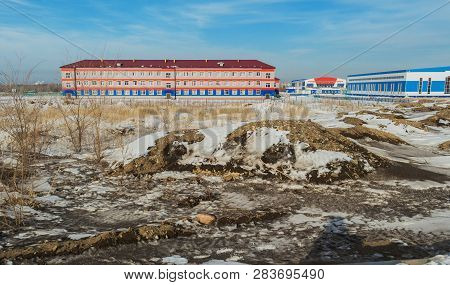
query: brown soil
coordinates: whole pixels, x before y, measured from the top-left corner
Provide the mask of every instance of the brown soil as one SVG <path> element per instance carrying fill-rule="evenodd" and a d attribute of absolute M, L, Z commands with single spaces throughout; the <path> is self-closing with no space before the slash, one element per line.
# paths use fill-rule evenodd
<path fill-rule="evenodd" d="M 164 170 L 172 165 L 175 165 L 182 156 L 187 153 L 187 147 L 182 143 L 191 144 L 204 140 L 204 136 L 196 130 L 186 130 L 182 131 L 172 132 L 157 140 L 154 147 L 150 148 L 149 153 L 145 156 L 136 159 L 115 171 L 115 174 L 131 174 L 138 176 L 148 174 L 153 174 Z"/>
<path fill-rule="evenodd" d="M 438 146 L 439 148 L 440 149 L 446 151 L 450 151 L 450 141 L 447 141 L 442 143 Z"/>
<path fill-rule="evenodd" d="M 282 131 L 289 131 L 288 138 L 292 144 L 303 142 L 309 145 L 308 151 L 323 150 L 343 152 L 352 156 L 355 158 L 365 158 L 371 165 L 380 166 L 386 163 L 385 160 L 368 151 L 364 148 L 346 138 L 345 137 L 327 129 L 316 123 L 310 121 L 278 120 L 273 121 L 264 121 L 249 123 L 237 129 L 228 135 L 227 140 L 225 144 L 225 148 L 234 146 L 237 144 L 245 144 L 248 133 L 263 127 L 273 128 Z"/>
<path fill-rule="evenodd" d="M 186 144 L 190 144 L 202 141 L 204 137 L 195 130 L 173 133 L 157 140 L 155 146 L 151 148 L 146 156 L 138 158 L 117 171 L 116 174 L 132 174 L 136 176 L 155 173 L 166 170 L 189 171 L 222 173 L 225 180 L 236 180 L 240 175 L 269 177 L 293 180 L 287 174 L 290 167 L 276 169 L 272 166 L 279 161 L 295 164 L 296 160 L 293 145 L 301 142 L 307 144 L 306 152 L 322 150 L 342 152 L 352 157 L 352 161 L 342 161 L 330 163 L 326 166 L 330 173 L 325 173 L 314 170 L 307 175 L 307 180 L 319 183 L 328 183 L 342 179 L 357 179 L 367 174 L 367 163 L 374 168 L 389 165 L 388 161 L 372 153 L 338 133 L 329 130 L 316 123 L 310 121 L 276 120 L 274 121 L 263 121 L 250 123 L 240 127 L 228 135 L 223 147 L 226 151 L 234 151 L 238 153 L 225 165 L 221 165 L 204 163 L 198 166 L 178 164 L 178 162 L 187 152 Z M 288 132 L 289 144 L 278 144 L 271 147 L 264 152 L 261 158 L 262 165 L 253 170 L 246 169 L 244 165 L 248 166 L 245 161 L 246 156 L 245 145 L 250 134 L 261 127 L 266 127 Z M 228 177 L 227 173 L 235 173 L 239 174 Z"/>
<path fill-rule="evenodd" d="M 349 137 L 353 139 L 362 139 L 369 138 L 373 140 L 381 142 L 385 142 L 396 145 L 403 144 L 407 144 L 405 141 L 394 135 L 390 133 L 362 126 L 356 126 L 352 128 L 336 128 L 332 130 L 346 137 Z"/>
<path fill-rule="evenodd" d="M 439 111 L 434 115 L 428 118 L 421 121 L 420 122 L 420 123 L 431 126 L 447 126 L 440 120 L 450 121 L 450 106 L 447 106 L 447 107 Z"/>
<path fill-rule="evenodd" d="M 368 114 L 376 116 L 380 118 L 387 119 L 391 120 L 394 124 L 398 125 L 401 124 L 406 125 L 420 129 L 426 130 L 427 128 L 426 124 L 422 122 L 413 121 L 405 119 L 403 115 L 397 114 L 380 113 L 371 111 L 364 110 L 357 113 L 358 114 Z"/>
<path fill-rule="evenodd" d="M 104 232 L 94 236 L 79 240 L 55 241 L 44 242 L 34 246 L 20 247 L 0 252 L 0 260 L 29 259 L 35 257 L 45 257 L 72 254 L 79 254 L 91 248 L 102 248 L 124 244 L 135 243 L 142 240 L 149 240 L 163 238 L 172 238 L 181 235 L 189 234 L 171 224 L 162 224 L 158 226 L 153 226 L 147 225 L 134 228 L 130 228 L 124 231 L 112 231 Z"/>
<path fill-rule="evenodd" d="M 358 118 L 352 117 L 345 117 L 343 120 L 344 123 L 353 125 L 358 126 L 360 126 L 366 124 L 366 122 Z"/>
<path fill-rule="evenodd" d="M 217 226 L 221 226 L 234 225 L 238 226 L 241 224 L 247 224 L 260 222 L 265 221 L 273 220 L 287 214 L 282 211 L 271 209 L 251 210 L 253 211 L 238 209 L 235 210 L 231 210 L 220 215 L 218 215 L 217 222 Z"/>

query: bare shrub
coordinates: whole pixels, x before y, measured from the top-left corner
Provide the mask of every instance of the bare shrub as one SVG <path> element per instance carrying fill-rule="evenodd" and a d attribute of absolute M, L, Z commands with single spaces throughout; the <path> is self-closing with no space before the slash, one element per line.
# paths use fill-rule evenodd
<path fill-rule="evenodd" d="M 86 139 L 86 134 L 89 127 L 94 123 L 93 116 L 96 108 L 92 108 L 92 101 L 88 100 L 78 99 L 73 100 L 66 100 L 66 102 L 57 104 L 57 107 L 61 114 L 63 118 L 64 123 L 64 127 L 74 151 L 79 154 L 82 151 L 84 143 Z"/>
<path fill-rule="evenodd" d="M 10 148 L 10 161 L 14 161 L 8 165 L 1 164 L 2 180 L 7 177 L 8 184 L 5 187 L 6 198 L 2 206 L 11 209 L 14 217 L 14 225 L 18 226 L 23 224 L 23 207 L 30 204 L 28 200 L 34 196 L 33 188 L 26 185 L 26 181 L 32 174 L 32 164 L 39 156 L 41 152 L 48 144 L 48 134 L 50 125 L 42 120 L 42 110 L 40 104 L 37 103 L 31 104 L 24 98 L 21 95 L 13 94 L 11 100 L 0 105 L 0 131 L 8 135 Z"/>

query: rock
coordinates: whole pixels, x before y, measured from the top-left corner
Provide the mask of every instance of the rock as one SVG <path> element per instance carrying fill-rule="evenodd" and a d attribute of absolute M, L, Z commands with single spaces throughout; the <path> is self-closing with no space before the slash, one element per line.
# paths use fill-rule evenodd
<path fill-rule="evenodd" d="M 209 225 L 215 222 L 216 221 L 216 217 L 214 215 L 201 213 L 199 214 L 197 214 L 196 218 L 198 222 L 205 225 Z"/>

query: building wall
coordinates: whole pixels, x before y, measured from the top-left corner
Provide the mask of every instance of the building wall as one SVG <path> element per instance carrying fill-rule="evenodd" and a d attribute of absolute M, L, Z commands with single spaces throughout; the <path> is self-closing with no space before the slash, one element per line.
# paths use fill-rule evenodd
<path fill-rule="evenodd" d="M 445 96 L 450 96 L 450 93 L 445 93 L 446 79 L 450 77 L 450 71 L 443 71 L 442 68 L 433 68 L 429 69 L 421 69 L 418 71 L 413 70 L 409 71 L 407 70 L 395 72 L 384 72 L 360 75 L 353 75 L 348 77 L 347 84 L 347 95 L 374 96 L 403 97 L 417 97 L 436 96 L 440 97 Z"/>
<path fill-rule="evenodd" d="M 279 79 L 275 79 L 275 69 L 215 69 L 177 68 L 176 79 L 174 69 L 148 68 L 76 68 L 76 78 L 74 68 L 61 68 L 63 94 L 75 95 L 75 83 L 76 81 L 78 96 L 160 96 L 175 95 L 175 80 L 177 96 L 274 96 L 279 85 Z"/>
<path fill-rule="evenodd" d="M 287 93 L 303 95 L 320 94 L 341 94 L 345 88 L 346 84 L 346 80 L 344 79 L 336 78 L 335 84 L 328 84 L 324 86 L 317 84 L 315 77 L 311 79 L 292 80 L 290 87 L 286 89 Z"/>

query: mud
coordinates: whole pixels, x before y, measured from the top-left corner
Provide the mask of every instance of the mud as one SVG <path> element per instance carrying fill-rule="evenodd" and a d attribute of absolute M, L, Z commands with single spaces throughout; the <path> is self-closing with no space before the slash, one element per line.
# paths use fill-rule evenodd
<path fill-rule="evenodd" d="M 110 231 L 101 233 L 92 237 L 79 240 L 59 241 L 55 241 L 45 242 L 32 246 L 7 250 L 0 252 L 0 260 L 15 260 L 35 258 L 39 258 L 72 254 L 79 254 L 91 248 L 100 248 L 116 246 L 121 244 L 134 243 L 147 240 L 163 238 L 172 238 L 182 234 L 186 235 L 188 233 L 170 224 L 164 224 L 157 226 L 153 226 L 147 225 L 134 228 L 130 228 L 124 231 Z"/>

